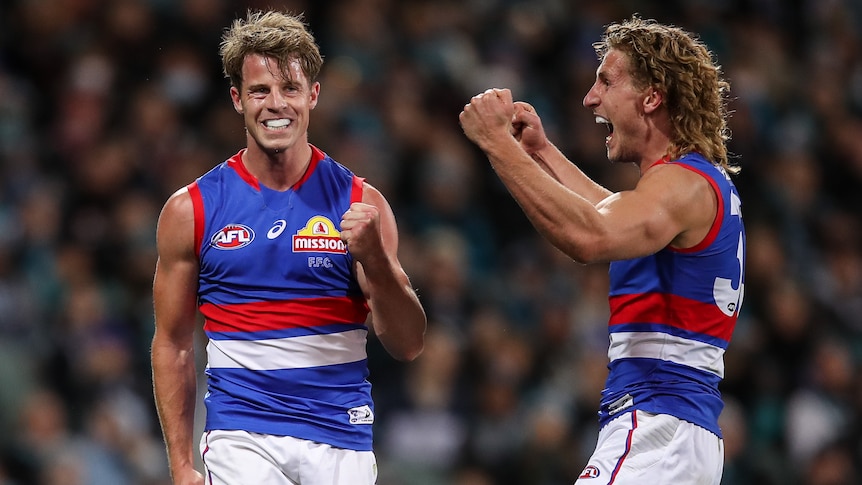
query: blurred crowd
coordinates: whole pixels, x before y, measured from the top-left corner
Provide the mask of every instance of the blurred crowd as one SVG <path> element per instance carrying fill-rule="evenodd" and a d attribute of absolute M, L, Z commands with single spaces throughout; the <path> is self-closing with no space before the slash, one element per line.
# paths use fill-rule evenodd
<path fill-rule="evenodd" d="M 631 188 L 638 175 L 634 167 L 609 165 L 604 150 L 606 131 L 581 104 L 599 65 L 591 46 L 606 25 L 636 13 L 697 32 L 713 51 L 732 87 L 731 151 L 743 170 L 737 179 L 748 233 L 747 279 L 742 314 L 726 357 L 725 408 L 721 420 L 726 446 L 725 484 L 840 485 L 862 483 L 862 2 L 855 0 L 679 0 L 675 1 L 505 0 L 9 0 L 0 9 L 0 485 L 165 485 L 170 483 L 152 397 L 148 351 L 153 328 L 151 291 L 155 226 L 161 206 L 170 194 L 244 146 L 242 119 L 232 109 L 217 50 L 223 28 L 250 8 L 276 7 L 304 14 L 325 55 L 320 103 L 312 114 L 310 141 L 381 189 L 391 202 L 401 229 L 400 256 L 430 316 L 425 354 L 409 365 L 393 361 L 373 338 L 368 348 L 377 419 L 375 431 L 381 485 L 571 485 L 584 465 L 597 436 L 596 410 L 606 371 L 607 265 L 576 265 L 538 237 L 479 152 L 461 133 L 457 115 L 471 96 L 489 87 L 507 87 L 537 108 L 553 141 L 591 176 L 613 190 Z"/>

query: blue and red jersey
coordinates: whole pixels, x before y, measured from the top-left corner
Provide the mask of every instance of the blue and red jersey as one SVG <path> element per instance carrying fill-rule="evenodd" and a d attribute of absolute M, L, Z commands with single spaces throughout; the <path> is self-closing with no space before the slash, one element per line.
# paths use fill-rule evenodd
<path fill-rule="evenodd" d="M 744 281 L 745 236 L 738 191 L 724 170 L 697 154 L 690 154 L 673 161 L 665 160 L 658 162 L 677 165 L 702 175 L 710 184 L 717 197 L 717 215 L 708 234 L 700 244 L 686 249 L 667 247 L 649 256 L 610 263 L 609 373 L 599 412 L 601 425 L 605 424 L 621 412 L 636 409 L 675 416 L 705 428 L 721 437 L 717 421 L 723 405 L 718 386 L 724 375 L 724 356 L 736 323 L 743 297 Z"/>
<path fill-rule="evenodd" d="M 368 375 L 366 347 L 368 307 L 353 271 L 353 260 L 340 237 L 339 222 L 352 202 L 361 200 L 363 180 L 313 146 L 311 163 L 302 179 L 285 192 L 276 191 L 259 184 L 242 163 L 242 150 L 189 185 L 195 216 L 195 240 L 200 262 L 198 301 L 207 340 L 207 362 L 206 429 L 231 429 L 308 439 L 342 448 L 367 451 L 372 449 L 373 406 Z"/>

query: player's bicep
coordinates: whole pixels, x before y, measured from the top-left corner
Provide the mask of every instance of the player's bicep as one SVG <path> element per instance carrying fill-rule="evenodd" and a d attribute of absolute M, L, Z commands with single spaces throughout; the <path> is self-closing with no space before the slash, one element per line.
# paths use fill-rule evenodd
<path fill-rule="evenodd" d="M 394 213 L 389 203 L 379 190 L 367 183 L 364 182 L 362 202 L 377 207 L 379 215 L 379 223 L 383 247 L 388 257 L 397 260 L 398 240 L 398 233 L 396 221 Z"/>
<path fill-rule="evenodd" d="M 368 183 L 364 183 L 362 202 L 374 206 L 378 209 L 379 218 L 378 223 L 381 236 L 381 242 L 385 256 L 391 268 L 395 269 L 398 280 L 403 284 L 409 284 L 408 278 L 401 267 L 398 257 L 398 247 L 399 239 L 397 225 L 394 213 L 390 205 L 380 191 Z M 357 280 L 366 298 L 370 301 L 372 296 L 369 290 L 369 286 L 361 264 L 357 262 L 355 266 Z"/>
<path fill-rule="evenodd" d="M 655 253 L 672 243 L 678 236 L 690 228 L 692 224 L 692 213 L 700 209 L 693 205 L 694 199 L 692 190 L 679 178 L 688 178 L 678 173 L 662 170 L 641 179 L 634 190 L 620 192 L 610 196 L 596 206 L 605 221 L 607 239 L 605 243 L 608 253 L 605 259 L 611 260 L 638 257 Z M 664 167 L 656 167 L 652 170 L 664 169 Z M 675 166 L 673 172 L 680 170 Z"/>
<path fill-rule="evenodd" d="M 156 324 L 156 329 L 160 336 L 172 339 L 188 339 L 193 334 L 196 317 L 196 304 L 199 266 L 194 246 L 194 215 L 191 199 L 187 192 L 181 191 L 172 196 L 165 205 L 159 218 L 157 233 L 157 243 L 158 257 L 154 276 L 153 295 Z"/>
<path fill-rule="evenodd" d="M 606 248 L 606 253 L 602 259 L 609 260 L 629 259 L 654 253 L 668 245 L 678 232 L 677 225 L 673 217 L 652 199 L 630 191 L 614 194 L 600 204 L 598 210 L 604 220 L 606 239 L 600 243 Z"/>

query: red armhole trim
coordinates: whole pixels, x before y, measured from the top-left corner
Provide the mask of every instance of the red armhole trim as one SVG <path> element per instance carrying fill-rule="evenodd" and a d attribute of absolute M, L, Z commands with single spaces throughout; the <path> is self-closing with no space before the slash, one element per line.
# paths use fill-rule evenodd
<path fill-rule="evenodd" d="M 669 248 L 673 251 L 683 253 L 690 253 L 699 251 L 707 247 L 714 241 L 717 236 L 723 221 L 724 213 L 724 199 L 716 181 L 703 172 L 693 167 L 683 164 L 678 165 L 699 174 L 706 179 L 712 188 L 717 198 L 717 206 L 716 215 L 712 225 L 708 233 L 702 241 L 696 245 L 688 248 Z"/>
<path fill-rule="evenodd" d="M 361 202 L 363 197 L 363 188 L 365 180 L 364 178 L 354 175 L 353 178 L 352 188 L 350 200 L 351 204 L 355 202 Z"/>
<path fill-rule="evenodd" d="M 192 200 L 194 216 L 194 247 L 196 255 L 199 259 L 202 245 L 204 225 L 204 207 L 202 197 L 197 182 L 193 182 L 187 186 L 189 194 Z"/>

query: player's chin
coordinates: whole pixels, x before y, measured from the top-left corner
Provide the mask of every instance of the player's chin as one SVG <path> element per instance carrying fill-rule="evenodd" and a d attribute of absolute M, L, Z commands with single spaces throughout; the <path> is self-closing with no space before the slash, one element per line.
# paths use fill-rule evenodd
<path fill-rule="evenodd" d="M 613 140 L 610 137 L 606 139 L 606 151 L 608 160 L 612 163 L 624 163 L 627 157 L 624 150 L 621 150 L 621 147 L 612 143 Z"/>
<path fill-rule="evenodd" d="M 288 140 L 269 139 L 265 140 L 259 141 L 259 145 L 262 147 L 265 152 L 272 154 L 282 153 L 288 151 L 293 147 L 294 143 Z"/>

